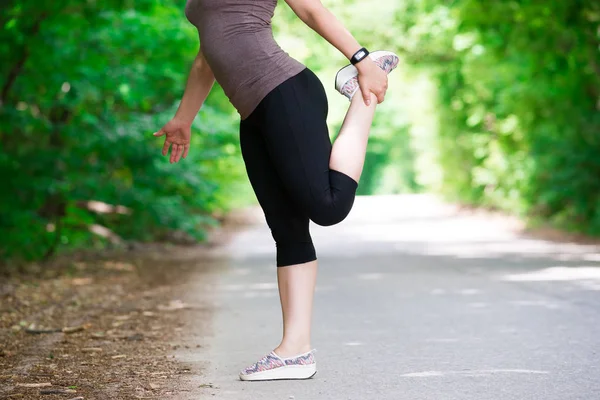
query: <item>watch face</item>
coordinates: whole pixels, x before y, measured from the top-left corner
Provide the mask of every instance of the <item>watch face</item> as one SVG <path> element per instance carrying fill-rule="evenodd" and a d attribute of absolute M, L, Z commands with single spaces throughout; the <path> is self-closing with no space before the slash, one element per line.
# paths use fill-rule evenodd
<path fill-rule="evenodd" d="M 361 58 L 364 57 L 365 53 L 364 51 L 359 51 L 361 52 L 357 53 L 357 58 Z"/>

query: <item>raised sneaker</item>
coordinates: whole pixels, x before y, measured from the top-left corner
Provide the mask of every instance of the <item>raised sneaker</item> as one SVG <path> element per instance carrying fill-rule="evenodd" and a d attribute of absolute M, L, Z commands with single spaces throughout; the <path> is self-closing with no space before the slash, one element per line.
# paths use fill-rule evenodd
<path fill-rule="evenodd" d="M 338 71 L 335 78 L 335 89 L 350 100 L 359 89 L 358 76 L 358 71 L 356 67 L 350 64 Z M 400 58 L 394 53 L 387 51 L 374 51 L 368 55 L 376 64 L 388 74 L 397 67 Z"/>
<path fill-rule="evenodd" d="M 246 381 L 284 380 L 291 380 L 308 379 L 316 374 L 316 363 L 314 355 L 314 350 L 303 354 L 288 358 L 283 358 L 279 356 L 273 351 L 265 356 L 257 362 L 241 371 L 239 376 L 241 380 Z"/>

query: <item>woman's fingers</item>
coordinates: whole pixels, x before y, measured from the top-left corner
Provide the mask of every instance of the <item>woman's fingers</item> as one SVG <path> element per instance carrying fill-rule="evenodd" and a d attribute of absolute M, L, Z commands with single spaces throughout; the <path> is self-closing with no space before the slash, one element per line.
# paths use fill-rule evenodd
<path fill-rule="evenodd" d="M 361 90 L 366 107 L 370 105 L 370 94 L 371 94 L 370 90 L 366 89 L 368 90 Z"/>
<path fill-rule="evenodd" d="M 184 145 L 178 145 L 177 150 L 176 158 L 175 162 L 179 162 L 181 160 L 183 153 Z"/>
<path fill-rule="evenodd" d="M 165 156 L 168 154 L 169 148 L 171 144 L 166 138 L 162 150 L 162 155 Z"/>
<path fill-rule="evenodd" d="M 371 82 L 361 85 L 361 90 L 364 102 L 368 107 L 371 103 L 371 92 L 376 96 L 377 104 L 381 104 L 385 99 L 385 95 L 387 91 L 387 84 Z"/>
<path fill-rule="evenodd" d="M 183 158 L 186 158 L 188 154 L 190 146 L 189 143 L 184 145 L 172 143 L 167 140 L 166 139 L 162 149 L 162 155 L 165 156 L 169 153 L 169 147 L 170 149 L 170 155 L 169 159 L 170 163 L 174 163 L 179 161 Z"/>
<path fill-rule="evenodd" d="M 387 92 L 387 81 L 381 85 L 379 89 L 380 90 L 376 92 L 376 96 L 378 100 L 378 104 L 380 104 L 385 100 L 385 96 Z"/>
<path fill-rule="evenodd" d="M 170 163 L 173 163 L 174 161 L 177 149 L 177 144 L 173 144 L 170 151 L 170 157 L 169 159 Z"/>
<path fill-rule="evenodd" d="M 172 163 L 176 162 L 178 150 L 179 145 L 175 144 L 174 143 L 171 149 L 170 162 Z"/>
<path fill-rule="evenodd" d="M 176 162 L 179 162 L 181 159 L 183 155 L 184 151 L 184 145 L 178 145 L 178 148 Z"/>
<path fill-rule="evenodd" d="M 158 137 L 162 136 L 166 133 L 162 127 L 160 130 L 154 133 L 153 132 L 153 136 Z"/>

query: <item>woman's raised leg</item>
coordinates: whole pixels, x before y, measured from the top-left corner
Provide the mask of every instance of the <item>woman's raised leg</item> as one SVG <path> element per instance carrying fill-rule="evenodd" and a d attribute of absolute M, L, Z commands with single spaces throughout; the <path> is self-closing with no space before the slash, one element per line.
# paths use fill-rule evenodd
<path fill-rule="evenodd" d="M 346 115 L 339 133 L 333 145 L 329 163 L 329 167 L 333 170 L 338 171 L 347 175 L 357 182 L 359 181 L 363 169 L 369 135 L 376 107 L 377 101 L 375 95 L 371 94 L 371 106 L 366 106 L 361 96 L 354 96 L 351 101 L 350 107 Z"/>

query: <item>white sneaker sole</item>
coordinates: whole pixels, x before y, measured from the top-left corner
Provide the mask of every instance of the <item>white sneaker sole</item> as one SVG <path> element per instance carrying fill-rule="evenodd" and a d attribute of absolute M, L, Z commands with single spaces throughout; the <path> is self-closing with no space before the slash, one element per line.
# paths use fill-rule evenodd
<path fill-rule="evenodd" d="M 335 89 L 339 92 L 344 84 L 354 77 L 358 75 L 358 71 L 355 66 L 350 64 L 344 67 L 337 72 L 335 79 Z"/>
<path fill-rule="evenodd" d="M 240 373 L 240 379 L 243 381 L 254 381 L 277 380 L 289 380 L 296 379 L 294 380 L 308 379 L 312 377 L 316 374 L 316 363 L 306 365 L 290 365 L 246 375 Z"/>

